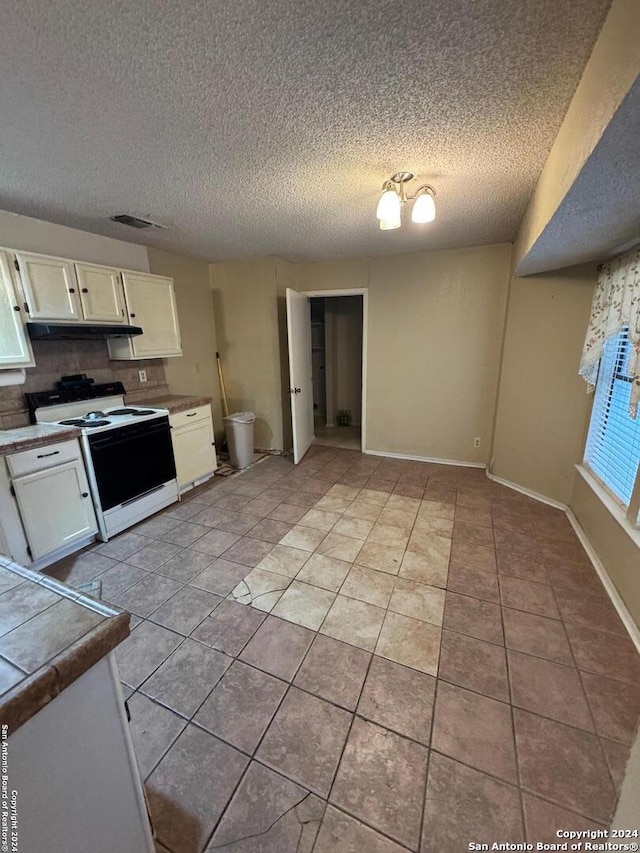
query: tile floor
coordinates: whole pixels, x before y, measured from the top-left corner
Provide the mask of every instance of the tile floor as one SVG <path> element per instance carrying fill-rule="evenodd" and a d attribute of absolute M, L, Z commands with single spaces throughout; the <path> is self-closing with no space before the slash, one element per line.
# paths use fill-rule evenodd
<path fill-rule="evenodd" d="M 326 427 L 323 418 L 316 418 L 314 424 L 314 429 L 315 435 L 314 444 L 360 451 L 361 445 L 361 430 L 359 426 L 330 427 Z"/>
<path fill-rule="evenodd" d="M 231 853 L 459 853 L 472 841 L 553 842 L 555 828 L 600 828 L 610 820 L 640 709 L 640 658 L 564 514 L 488 480 L 480 470 L 368 457 L 357 452 L 314 446 L 299 466 L 271 456 L 237 477 L 208 484 L 138 527 L 56 565 L 49 571 L 73 584 L 99 577 L 104 597 L 131 611 L 133 632 L 116 653 L 132 729 L 161 853 Z"/>

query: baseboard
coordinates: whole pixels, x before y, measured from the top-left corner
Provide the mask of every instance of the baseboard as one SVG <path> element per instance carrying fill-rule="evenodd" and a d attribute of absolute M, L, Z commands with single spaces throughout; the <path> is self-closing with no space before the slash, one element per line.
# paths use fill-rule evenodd
<path fill-rule="evenodd" d="M 370 455 L 413 461 L 434 463 L 438 464 L 465 467 L 485 469 L 487 463 L 476 463 L 465 461 L 413 455 L 384 451 L 367 449 L 363 448 L 362 453 Z"/>
<path fill-rule="evenodd" d="M 567 505 L 527 488 L 513 482 L 497 476 L 490 472 L 487 467 L 486 475 L 488 479 L 498 483 L 527 496 L 535 500 L 566 512 L 569 509 Z"/>
<path fill-rule="evenodd" d="M 567 517 L 586 552 L 608 595 L 637 649 L 640 654 L 640 629 L 633 619 L 600 559 L 588 539 L 585 533 L 571 509 L 567 509 Z"/>

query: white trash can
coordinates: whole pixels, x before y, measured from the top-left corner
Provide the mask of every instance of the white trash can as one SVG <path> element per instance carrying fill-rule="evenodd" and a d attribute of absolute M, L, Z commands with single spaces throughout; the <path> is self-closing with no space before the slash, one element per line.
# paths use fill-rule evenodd
<path fill-rule="evenodd" d="M 241 469 L 247 467 L 253 461 L 254 447 L 254 428 L 255 414 L 251 412 L 238 412 L 223 418 L 230 458 L 231 466 Z"/>

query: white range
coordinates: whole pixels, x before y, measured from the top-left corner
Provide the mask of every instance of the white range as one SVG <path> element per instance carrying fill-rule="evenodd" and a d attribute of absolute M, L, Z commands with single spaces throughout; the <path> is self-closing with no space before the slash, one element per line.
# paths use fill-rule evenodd
<path fill-rule="evenodd" d="M 105 541 L 116 534 L 178 500 L 178 490 L 169 421 L 169 413 L 167 409 L 125 405 L 125 389 L 121 383 L 95 384 L 84 375 L 62 378 L 55 390 L 25 394 L 32 422 L 74 426 L 82 431 L 81 444 L 99 527 L 100 538 Z"/>

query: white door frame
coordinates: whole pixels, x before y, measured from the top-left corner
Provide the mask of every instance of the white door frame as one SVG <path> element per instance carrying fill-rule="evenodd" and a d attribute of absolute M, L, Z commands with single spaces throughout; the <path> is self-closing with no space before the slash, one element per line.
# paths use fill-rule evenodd
<path fill-rule="evenodd" d="M 362 323 L 362 377 L 361 452 L 366 454 L 366 435 L 367 413 L 367 350 L 368 328 L 368 288 L 351 288 L 347 289 L 337 289 L 310 291 L 297 291 L 310 298 L 325 297 L 356 296 L 362 296 L 363 301 L 362 306 L 363 310 Z"/>

